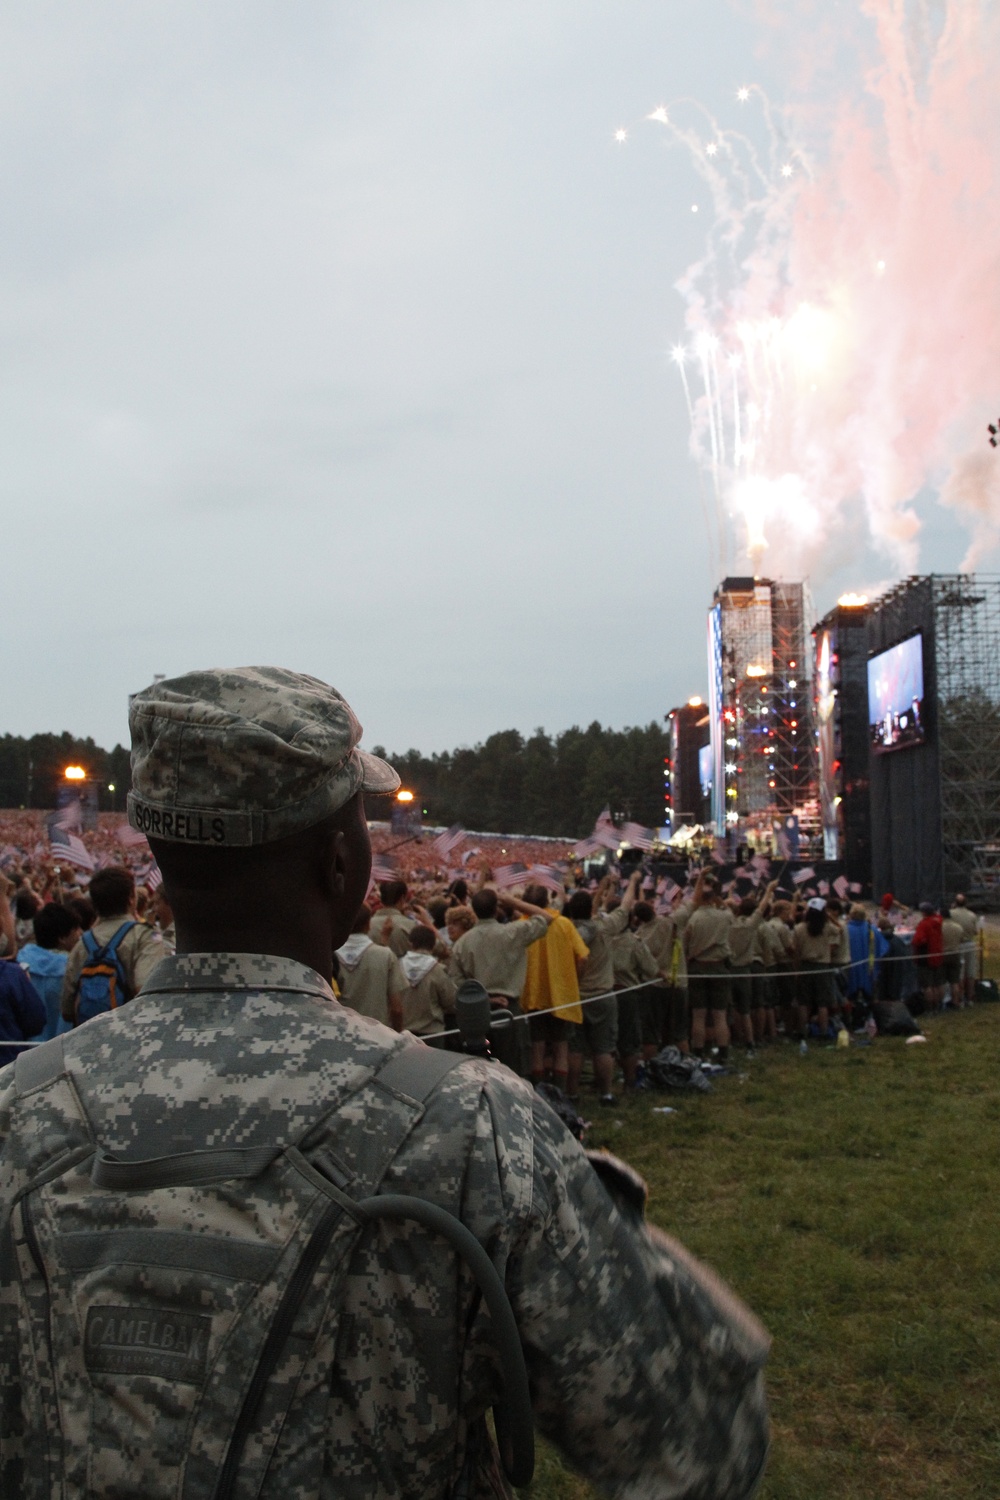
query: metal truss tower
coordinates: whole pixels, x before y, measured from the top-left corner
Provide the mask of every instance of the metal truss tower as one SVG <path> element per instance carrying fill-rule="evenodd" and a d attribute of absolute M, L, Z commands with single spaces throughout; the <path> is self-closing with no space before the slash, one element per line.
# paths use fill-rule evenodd
<path fill-rule="evenodd" d="M 715 592 L 709 631 L 710 704 L 714 767 L 713 817 L 718 835 L 753 828 L 768 829 L 776 819 L 797 818 L 800 832 L 813 837 L 819 828 L 812 684 L 812 654 L 809 623 L 811 607 L 807 585 L 743 577 L 726 578 Z"/>

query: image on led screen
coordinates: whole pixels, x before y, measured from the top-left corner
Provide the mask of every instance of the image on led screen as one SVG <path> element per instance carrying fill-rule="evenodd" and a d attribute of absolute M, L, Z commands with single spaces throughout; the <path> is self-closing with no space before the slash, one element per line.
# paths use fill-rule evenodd
<path fill-rule="evenodd" d="M 870 738 L 873 751 L 880 753 L 925 743 L 924 714 L 923 647 L 922 635 L 918 633 L 870 659 L 868 663 L 868 691 Z"/>
<path fill-rule="evenodd" d="M 711 797 L 714 779 L 714 770 L 713 749 L 710 743 L 699 748 L 699 776 L 701 791 L 703 798 Z"/>

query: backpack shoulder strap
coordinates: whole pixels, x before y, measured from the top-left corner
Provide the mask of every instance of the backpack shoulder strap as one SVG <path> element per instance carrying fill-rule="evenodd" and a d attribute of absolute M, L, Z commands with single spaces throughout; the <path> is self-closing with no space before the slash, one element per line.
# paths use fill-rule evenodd
<path fill-rule="evenodd" d="M 466 1054 L 439 1050 L 420 1042 L 415 1042 L 395 1051 L 375 1075 L 376 1082 L 422 1104 L 448 1073 L 458 1065 L 469 1060 Z"/>
<path fill-rule="evenodd" d="M 118 949 L 123 939 L 137 924 L 134 920 L 129 920 L 122 924 L 104 946 L 104 952 L 114 962 L 118 963 Z"/>
<path fill-rule="evenodd" d="M 101 948 L 96 939 L 92 931 L 88 929 L 82 933 L 81 938 L 88 957 L 92 962 L 100 952 Z"/>
<path fill-rule="evenodd" d="M 54 1081 L 65 1072 L 65 1063 L 62 1035 L 60 1035 L 43 1044 L 28 1049 L 19 1054 L 14 1064 L 14 1081 L 17 1094 L 22 1096 Z"/>

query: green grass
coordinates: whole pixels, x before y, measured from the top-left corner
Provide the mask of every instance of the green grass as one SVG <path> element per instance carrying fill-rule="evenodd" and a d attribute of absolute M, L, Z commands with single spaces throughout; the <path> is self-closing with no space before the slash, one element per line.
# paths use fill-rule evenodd
<path fill-rule="evenodd" d="M 816 1046 L 805 1059 L 792 1044 L 771 1049 L 718 1083 L 710 1096 L 642 1095 L 624 1104 L 614 1117 L 596 1111 L 588 1145 L 609 1147 L 643 1173 L 650 1186 L 650 1216 L 718 1270 L 767 1324 L 774 1341 L 768 1373 L 774 1448 L 761 1494 L 767 1500 L 969 1500 L 1000 1495 L 1000 1006 L 984 1006 L 924 1022 L 927 1045 L 886 1038 L 845 1052 Z M 538 1500 L 580 1500 L 594 1493 L 543 1448 L 531 1494 Z M 652 1107 L 675 1104 L 676 1115 L 654 1115 Z"/>

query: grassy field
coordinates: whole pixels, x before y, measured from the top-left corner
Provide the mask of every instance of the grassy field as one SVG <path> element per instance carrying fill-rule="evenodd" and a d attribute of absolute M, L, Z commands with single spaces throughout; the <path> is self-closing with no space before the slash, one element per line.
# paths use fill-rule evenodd
<path fill-rule="evenodd" d="M 650 1216 L 718 1270 L 765 1321 L 774 1339 L 768 1378 L 773 1426 L 773 1456 L 760 1494 L 768 1500 L 968 1500 L 1000 1496 L 1000 1006 L 984 1005 L 924 1022 L 927 1045 L 884 1039 L 843 1052 L 817 1046 L 803 1059 L 794 1044 L 774 1047 L 719 1082 L 710 1096 L 639 1095 L 612 1116 L 595 1110 L 588 1145 L 606 1145 L 641 1171 L 650 1185 Z M 543 1449 L 531 1493 L 534 1500 L 580 1500 L 594 1493 Z M 677 1106 L 674 1116 L 651 1113 L 663 1102 Z"/>

